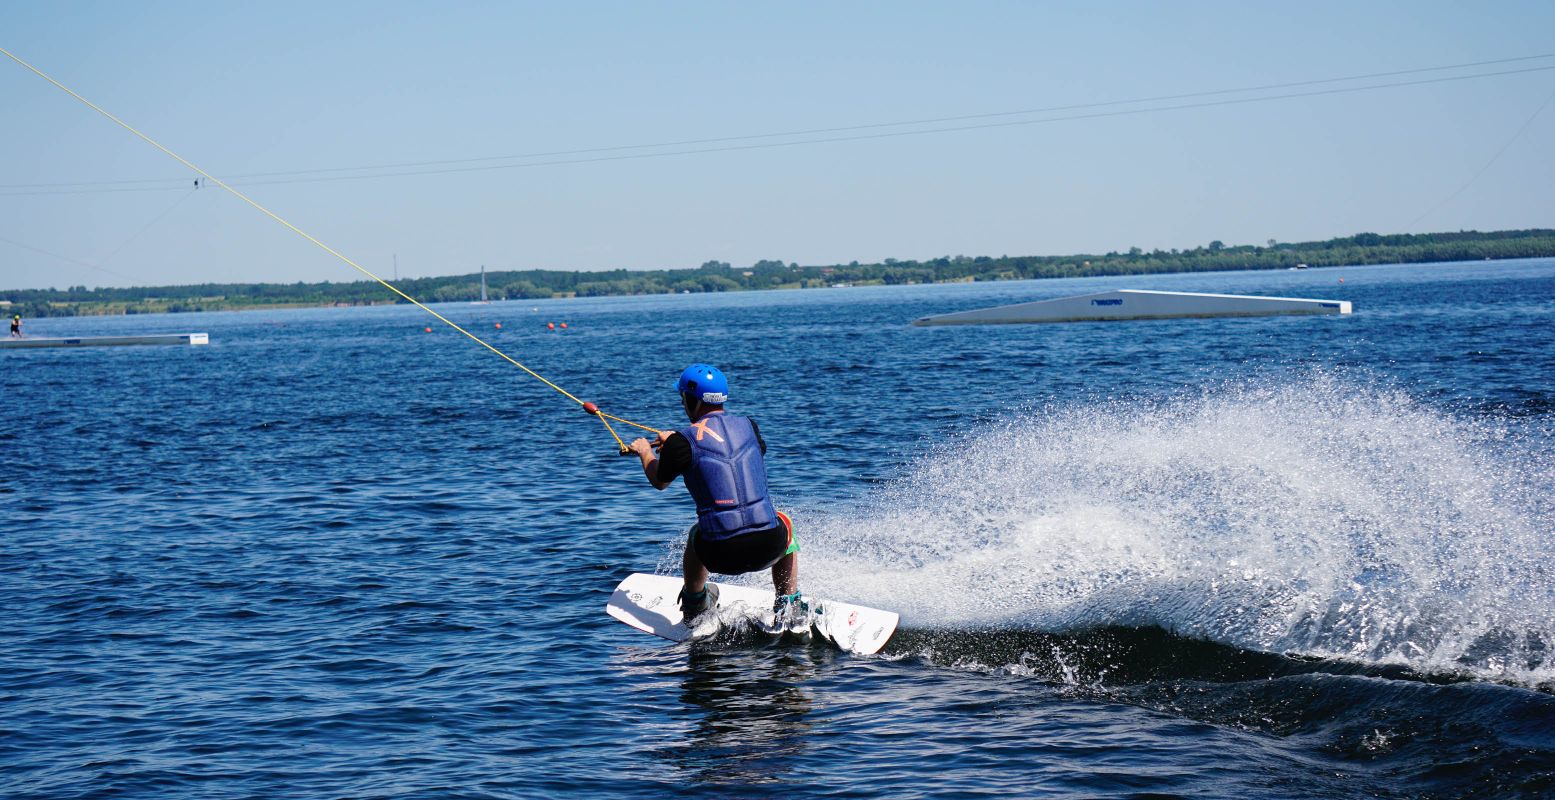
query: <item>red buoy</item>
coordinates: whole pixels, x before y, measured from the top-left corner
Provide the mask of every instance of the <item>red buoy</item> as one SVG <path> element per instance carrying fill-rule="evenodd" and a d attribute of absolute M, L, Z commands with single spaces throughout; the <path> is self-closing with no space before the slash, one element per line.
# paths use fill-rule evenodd
<path fill-rule="evenodd" d="M 548 330 L 555 330 L 555 323 L 549 322 L 548 322 L 546 326 Z"/>
<path fill-rule="evenodd" d="M 585 402 L 583 405 L 583 410 L 592 415 L 599 415 L 599 410 L 595 404 L 591 402 Z"/>
<path fill-rule="evenodd" d="M 424 330 L 427 334 L 432 332 L 432 328 L 430 327 L 425 327 Z"/>
<path fill-rule="evenodd" d="M 567 328 L 567 324 L 564 322 L 560 324 L 560 328 L 565 329 Z"/>
<path fill-rule="evenodd" d="M 495 324 L 495 329 L 501 330 L 500 329 L 502 328 L 502 324 L 499 322 Z"/>

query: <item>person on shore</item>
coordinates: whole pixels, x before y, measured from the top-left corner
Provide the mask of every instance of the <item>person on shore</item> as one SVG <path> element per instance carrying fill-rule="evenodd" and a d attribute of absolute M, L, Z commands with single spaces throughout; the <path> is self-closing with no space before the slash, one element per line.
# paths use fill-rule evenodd
<path fill-rule="evenodd" d="M 13 316 L 10 325 L 10 336 L 13 338 L 22 338 L 21 327 L 22 320 L 19 314 Z"/>
<path fill-rule="evenodd" d="M 679 431 L 661 431 L 654 442 L 638 437 L 628 449 L 640 458 L 646 479 L 657 489 L 663 490 L 679 475 L 696 504 L 697 521 L 688 531 L 679 601 L 686 624 L 717 605 L 717 586 L 708 582 L 709 572 L 732 575 L 770 569 L 776 595 L 774 609 L 777 625 L 791 629 L 808 622 L 809 604 L 798 589 L 798 547 L 789 517 L 775 509 L 768 493 L 764 457 L 766 446 L 753 419 L 725 412 L 729 384 L 721 371 L 707 364 L 693 364 L 683 371 L 676 384 L 690 426 Z"/>

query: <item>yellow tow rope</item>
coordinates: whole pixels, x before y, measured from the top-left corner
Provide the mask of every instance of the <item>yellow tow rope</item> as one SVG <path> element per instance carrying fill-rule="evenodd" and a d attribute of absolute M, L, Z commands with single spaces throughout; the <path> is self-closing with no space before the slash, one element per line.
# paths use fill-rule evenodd
<path fill-rule="evenodd" d="M 599 418 L 615 441 L 623 454 L 629 452 L 627 446 L 611 425 L 610 420 L 657 433 L 658 429 L 600 411 L 594 403 L 585 402 L 505 353 L 473 333 L 463 328 L 400 289 L 276 214 L 254 200 L 179 155 L 4 48 L 0 46 L 0 52 L 25 68 L 200 175 L 209 182 L 215 184 L 341 261 L 350 266 L 431 315 L 440 321 L 484 347 L 581 406 L 585 412 Z"/>

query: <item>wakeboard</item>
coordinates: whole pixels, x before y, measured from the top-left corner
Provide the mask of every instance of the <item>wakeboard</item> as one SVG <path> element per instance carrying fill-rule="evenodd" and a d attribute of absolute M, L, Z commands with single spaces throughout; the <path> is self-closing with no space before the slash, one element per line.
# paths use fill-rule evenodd
<path fill-rule="evenodd" d="M 772 610 L 773 596 L 772 591 L 718 582 L 719 599 L 715 612 L 699 616 L 694 627 L 687 627 L 679 609 L 678 594 L 683 584 L 680 577 L 634 573 L 623 580 L 613 593 L 605 609 L 609 615 L 637 629 L 677 642 L 711 636 L 720 626 L 739 620 L 749 620 L 768 632 L 781 632 Z M 874 654 L 884 646 L 896 629 L 899 618 L 897 613 L 812 597 L 808 629 L 846 651 L 862 655 Z"/>

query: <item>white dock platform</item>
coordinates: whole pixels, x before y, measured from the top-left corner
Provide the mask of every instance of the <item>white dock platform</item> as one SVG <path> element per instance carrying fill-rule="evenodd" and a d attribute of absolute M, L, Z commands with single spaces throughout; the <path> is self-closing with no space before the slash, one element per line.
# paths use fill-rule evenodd
<path fill-rule="evenodd" d="M 129 336 L 63 338 L 59 337 L 29 337 L 0 339 L 0 349 L 12 349 L 58 347 L 133 346 L 146 345 L 205 345 L 209 343 L 208 333 L 186 333 L 184 334 L 172 334 Z"/>
<path fill-rule="evenodd" d="M 1086 321 L 1284 315 L 1352 314 L 1350 301 L 1135 290 L 1118 290 L 1106 292 L 924 317 L 914 321 L 913 325 L 1004 324 Z"/>

